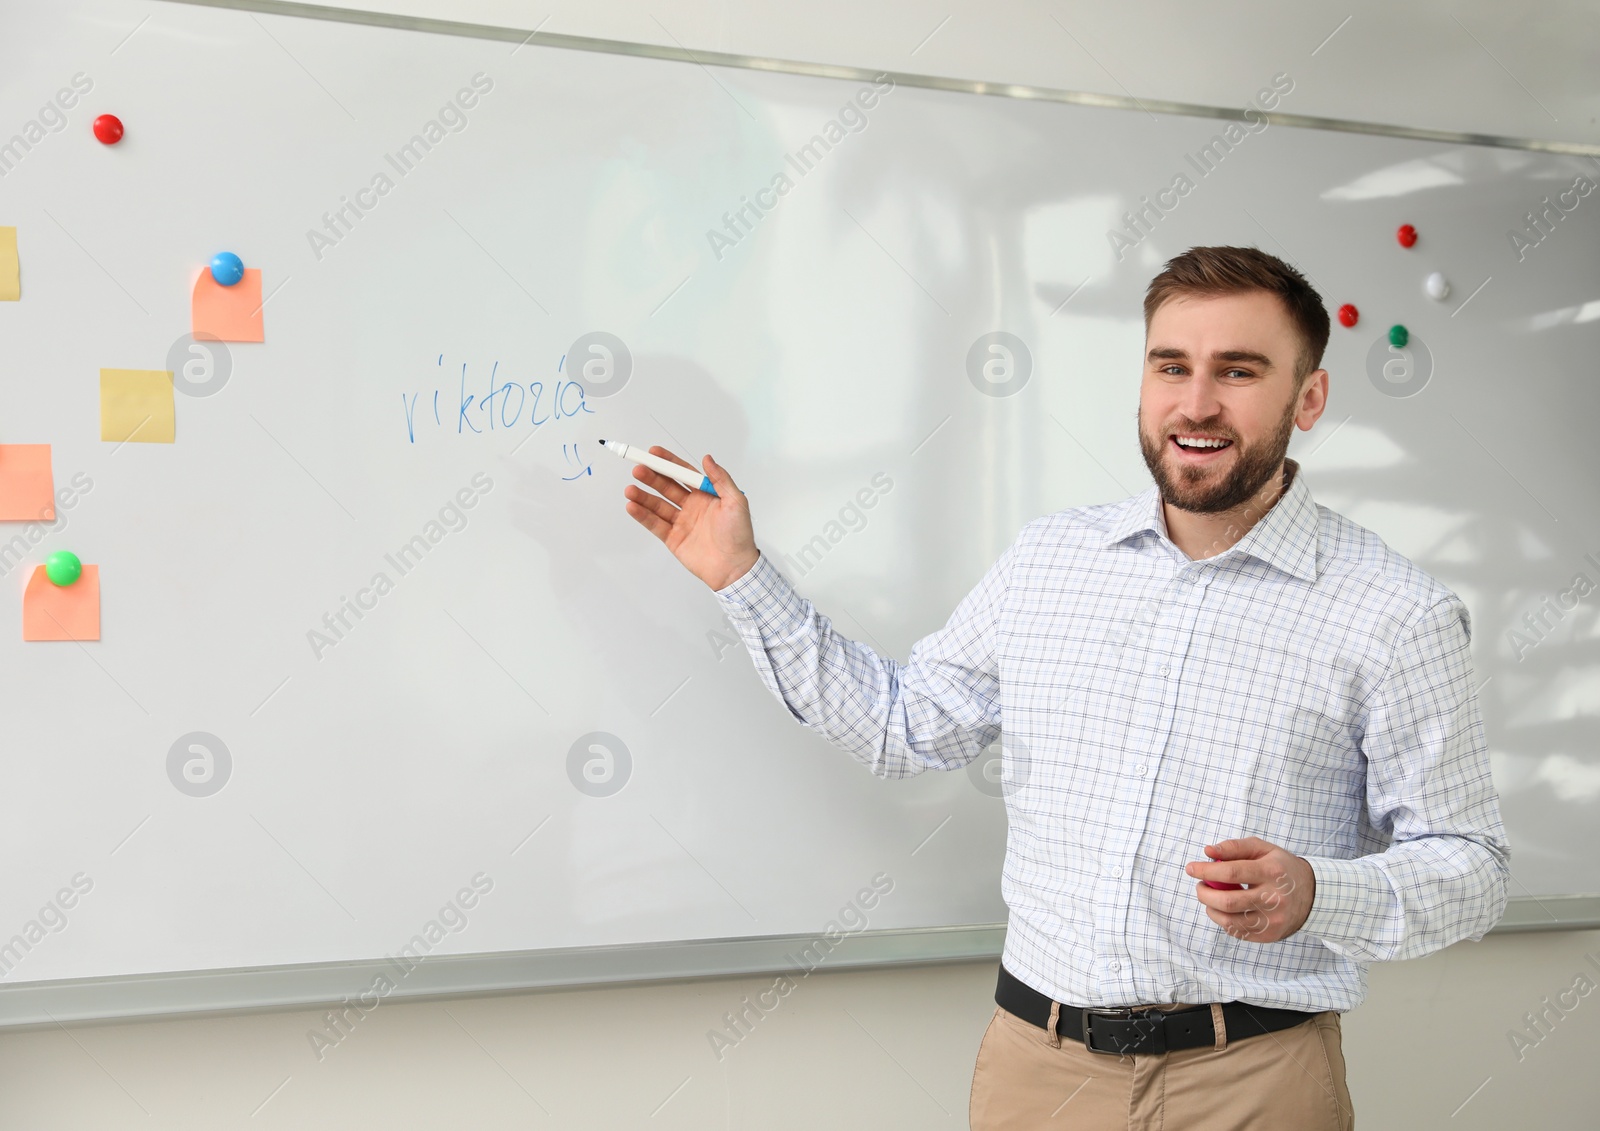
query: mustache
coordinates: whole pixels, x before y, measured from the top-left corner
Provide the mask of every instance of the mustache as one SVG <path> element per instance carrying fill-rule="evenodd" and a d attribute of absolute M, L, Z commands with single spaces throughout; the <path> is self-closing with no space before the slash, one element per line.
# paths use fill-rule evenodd
<path fill-rule="evenodd" d="M 1161 435 L 1185 434 L 1204 435 L 1222 440 L 1231 440 L 1235 443 L 1240 442 L 1240 435 L 1233 429 L 1222 426 L 1214 416 L 1210 416 L 1202 421 L 1193 421 L 1185 416 L 1181 416 L 1164 430 Z"/>

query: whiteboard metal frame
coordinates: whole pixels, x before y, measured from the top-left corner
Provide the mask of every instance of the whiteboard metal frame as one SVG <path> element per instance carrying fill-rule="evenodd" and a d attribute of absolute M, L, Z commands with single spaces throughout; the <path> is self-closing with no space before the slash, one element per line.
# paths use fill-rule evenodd
<path fill-rule="evenodd" d="M 50 1027 L 70 1022 L 105 1021 L 191 1014 L 229 1014 L 328 1006 L 367 992 L 381 973 L 393 977 L 397 969 L 387 957 L 367 960 L 113 976 L 0 984 L 0 1031 Z M 607 985 L 806 973 L 790 954 L 816 943 L 821 935 L 782 935 L 427 957 L 398 982 L 385 999 L 420 1000 Z M 559 48 L 862 82 L 886 74 L 900 85 L 952 92 L 1239 121 L 1246 120 L 1241 109 L 713 52 L 271 0 L 165 0 L 174 3 Z M 1005 924 L 865 931 L 840 938 L 816 969 L 826 970 L 998 960 L 1004 947 Z M 1274 124 L 1428 141 L 1600 157 L 1600 145 L 1517 138 L 1271 112 L 1263 115 Z M 1515 898 L 1492 934 L 1600 928 L 1599 894 Z"/>
<path fill-rule="evenodd" d="M 1028 84 L 1001 83 L 859 67 L 790 60 L 546 32 L 425 17 L 331 7 L 281 0 L 164 0 L 169 3 L 234 10 L 592 52 L 853 81 L 869 81 L 886 75 L 898 85 L 961 93 L 1247 122 L 1245 109 L 1059 89 Z M 1255 110 L 1272 124 L 1456 144 L 1466 144 L 1600 158 L 1600 144 L 1522 138 Z"/>
<path fill-rule="evenodd" d="M 968 926 L 874 930 L 842 936 L 809 972 L 792 956 L 822 940 L 823 935 L 793 935 L 696 940 L 425 957 L 403 978 L 389 957 L 356 961 L 113 976 L 0 985 L 0 1031 L 54 1027 L 70 1022 L 101 1022 L 201 1014 L 231 1014 L 317 1008 L 341 1004 L 369 991 L 380 974 L 397 983 L 381 1000 L 446 999 L 532 991 L 717 978 L 789 975 L 797 979 L 813 971 L 996 961 L 1002 954 L 1006 930 L 1004 923 Z M 1600 895 L 1513 898 L 1492 935 L 1600 928 Z"/>

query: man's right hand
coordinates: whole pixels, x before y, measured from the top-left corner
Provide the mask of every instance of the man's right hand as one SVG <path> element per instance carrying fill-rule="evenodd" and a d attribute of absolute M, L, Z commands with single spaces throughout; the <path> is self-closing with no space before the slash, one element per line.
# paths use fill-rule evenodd
<path fill-rule="evenodd" d="M 625 489 L 627 513 L 658 538 L 688 570 L 714 590 L 720 590 L 744 575 L 755 563 L 761 554 L 755 544 L 747 499 L 720 465 L 706 454 L 702 474 L 708 476 L 719 495 L 691 489 L 639 463 L 633 467 L 633 477 L 659 494 L 652 494 L 633 484 Z M 693 466 L 661 446 L 651 446 L 650 453 L 698 472 Z"/>

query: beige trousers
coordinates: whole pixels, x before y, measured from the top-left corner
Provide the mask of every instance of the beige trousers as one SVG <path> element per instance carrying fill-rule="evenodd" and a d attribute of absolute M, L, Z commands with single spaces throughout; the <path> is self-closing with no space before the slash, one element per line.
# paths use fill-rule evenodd
<path fill-rule="evenodd" d="M 1332 1011 L 1311 1015 L 1306 1024 L 1230 1042 L 1223 1033 L 1218 1047 L 1184 1049 L 1162 1054 L 1116 1055 L 1092 1052 L 1079 1043 L 1054 1035 L 997 1007 L 979 1048 L 968 1111 L 972 1131 L 1228 1131 L 1353 1131 L 1353 1113 L 1346 1085 L 1339 1013 Z"/>

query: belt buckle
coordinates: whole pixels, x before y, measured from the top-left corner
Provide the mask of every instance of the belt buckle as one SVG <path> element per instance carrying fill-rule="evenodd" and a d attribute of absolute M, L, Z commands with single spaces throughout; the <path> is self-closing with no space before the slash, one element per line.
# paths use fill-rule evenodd
<path fill-rule="evenodd" d="M 1121 1050 L 1099 1049 L 1093 1046 L 1091 1017 L 1096 1015 L 1118 1020 L 1133 1021 L 1141 1014 L 1149 1015 L 1158 1025 L 1165 1020 L 1160 1011 L 1136 1010 L 1132 1007 L 1090 1007 L 1083 1010 L 1082 1038 L 1086 1051 L 1107 1055 L 1125 1055 Z M 1152 1049 L 1151 1052 L 1166 1052 L 1164 1029 L 1152 1026 L 1151 1033 L 1160 1037 L 1155 1043 L 1158 1047 Z"/>

